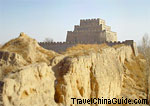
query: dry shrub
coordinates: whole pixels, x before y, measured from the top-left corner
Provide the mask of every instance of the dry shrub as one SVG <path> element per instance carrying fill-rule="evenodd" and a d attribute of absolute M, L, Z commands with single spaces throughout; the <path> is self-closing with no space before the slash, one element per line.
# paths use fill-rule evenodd
<path fill-rule="evenodd" d="M 105 44 L 77 44 L 77 45 L 67 49 L 67 53 L 69 51 L 84 50 L 87 50 L 92 49 L 97 51 L 98 50 L 105 47 L 108 47 L 107 44 L 103 43 Z"/>
<path fill-rule="evenodd" d="M 147 77 L 146 64 L 147 66 L 145 59 L 141 59 L 144 57 L 140 55 L 136 57 L 134 57 L 134 60 L 136 61 L 125 61 L 125 65 L 126 67 L 130 72 L 131 73 L 127 75 L 129 76 L 137 82 L 136 86 L 142 87 L 141 88 L 141 89 L 143 92 L 147 92 L 147 89 L 145 89 L 146 87 L 144 86 L 147 86 L 147 79 L 146 75 Z"/>
<path fill-rule="evenodd" d="M 144 58 L 141 56 L 137 56 L 139 57 L 134 57 L 134 61 L 127 61 L 126 59 L 125 63 L 125 67 L 128 69 L 127 74 L 125 70 L 125 76 L 129 76 L 125 78 L 133 79 L 131 80 L 131 82 L 134 81 L 133 83 L 131 83 L 128 82 L 129 81 L 124 81 L 125 84 L 123 84 L 127 86 L 125 87 L 132 87 L 128 89 L 136 89 L 140 90 L 144 95 L 146 92 L 146 95 L 148 91 L 147 90 L 147 83 L 148 85 L 147 80 L 147 74 L 146 67 L 146 63 L 145 59 L 141 59 L 141 57 Z M 143 100 L 143 97 L 140 97 L 140 95 L 137 95 L 135 91 L 135 95 L 139 96 L 139 98 L 142 98 Z M 132 84 L 134 83 L 135 81 L 136 83 L 136 85 Z M 128 91 L 131 93 L 133 92 Z"/>
<path fill-rule="evenodd" d="M 119 44 L 111 46 L 114 48 L 118 48 L 122 46 L 126 46 L 123 44 Z"/>
<path fill-rule="evenodd" d="M 0 43 L 0 50 L 2 46 Z"/>
<path fill-rule="evenodd" d="M 41 47 L 37 47 L 37 50 L 42 53 L 47 55 L 47 59 L 49 60 L 53 58 L 54 56 L 58 56 L 60 54 L 57 54 L 57 53 L 50 50 L 45 49 Z"/>
<path fill-rule="evenodd" d="M 74 54 L 74 56 L 83 55 L 89 54 L 90 51 L 96 52 L 100 52 L 102 48 L 108 47 L 107 44 L 100 44 L 102 45 L 96 44 L 77 44 L 77 45 L 67 49 L 65 53 L 64 51 L 64 55 L 66 52 L 67 54 L 70 53 Z"/>
<path fill-rule="evenodd" d="M 78 44 L 74 46 L 69 48 L 64 52 L 61 54 L 70 54 L 70 56 L 77 57 L 75 56 L 89 55 L 89 53 L 93 52 L 97 52 L 101 53 L 102 49 L 109 47 L 111 46 L 109 46 L 105 43 L 102 44 Z M 124 46 L 124 44 L 120 44 L 112 46 L 114 48 L 118 48 L 122 46 Z"/>
<path fill-rule="evenodd" d="M 150 104 L 150 36 L 147 34 L 145 34 L 142 38 L 138 47 L 139 54 L 140 53 L 141 53 L 146 61 L 147 63 L 146 67 L 145 65 L 146 69 L 147 73 L 146 72 L 147 78 L 147 84 L 148 92 L 147 90 L 148 94 L 147 92 L 148 98 L 147 98 Z"/>
<path fill-rule="evenodd" d="M 128 70 L 133 71 L 131 72 L 137 75 L 139 76 L 137 77 L 143 77 L 140 75 L 143 75 L 143 71 L 144 67 L 137 62 L 133 61 L 131 62 L 125 62 L 125 64 L 128 69 Z"/>
<path fill-rule="evenodd" d="M 140 46 L 139 44 L 138 49 L 139 53 L 141 53 L 144 57 L 149 65 L 150 67 L 150 36 L 147 34 L 145 34 L 140 42 Z"/>

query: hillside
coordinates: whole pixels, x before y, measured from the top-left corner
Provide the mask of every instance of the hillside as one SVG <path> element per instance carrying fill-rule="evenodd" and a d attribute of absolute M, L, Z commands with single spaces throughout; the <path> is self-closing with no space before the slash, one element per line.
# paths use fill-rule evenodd
<path fill-rule="evenodd" d="M 119 45 L 112 47 L 105 45 L 107 44 L 97 45 L 78 45 L 68 49 L 67 51 L 61 54 L 58 54 L 50 50 L 46 50 L 39 46 L 37 42 L 23 33 L 21 33 L 19 37 L 10 41 L 1 47 L 0 52 L 0 61 L 1 83 L 0 81 L 1 89 L 1 106 L 80 106 L 80 105 L 74 105 L 72 98 L 84 99 L 99 98 L 111 99 L 116 98 L 126 98 L 131 99 L 132 102 L 135 99 L 148 99 L 148 92 L 147 75 L 145 67 L 147 63 L 141 55 L 135 56 L 131 46 L 125 45 Z M 81 106 L 107 106 L 107 104 L 90 104 L 86 103 L 81 105 Z M 113 104 L 111 105 L 115 106 L 118 104 Z M 145 105 L 138 105 L 141 106 L 147 106 Z M 122 106 L 120 103 L 118 106 Z"/>

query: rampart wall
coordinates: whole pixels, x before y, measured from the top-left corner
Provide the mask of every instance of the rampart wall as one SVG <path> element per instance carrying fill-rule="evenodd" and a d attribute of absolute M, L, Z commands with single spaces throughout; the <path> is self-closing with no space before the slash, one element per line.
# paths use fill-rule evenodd
<path fill-rule="evenodd" d="M 76 45 L 76 43 L 70 42 L 40 42 L 39 45 L 46 49 L 55 51 L 56 52 L 63 52 L 64 51 L 68 48 Z"/>
<path fill-rule="evenodd" d="M 39 42 L 39 45 L 46 49 L 55 51 L 56 52 L 60 52 L 58 53 L 66 51 L 67 48 L 74 46 L 78 44 L 100 44 L 102 43 L 95 42 L 91 43 L 93 42 Z M 126 45 L 131 46 L 133 51 L 136 57 L 138 55 L 137 46 L 136 48 L 136 43 L 132 40 L 125 40 L 127 41 L 119 42 L 121 41 L 113 42 L 102 42 L 105 43 L 109 46 L 112 46 L 122 44 Z"/>

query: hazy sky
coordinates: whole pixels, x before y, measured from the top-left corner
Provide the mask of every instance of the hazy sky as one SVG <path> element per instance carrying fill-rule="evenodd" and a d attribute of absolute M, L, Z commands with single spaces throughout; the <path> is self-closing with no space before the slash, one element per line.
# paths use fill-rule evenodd
<path fill-rule="evenodd" d="M 65 41 L 66 37 L 67 31 L 74 29 L 74 25 L 79 25 L 80 19 L 100 18 L 105 20 L 107 25 L 111 26 L 112 30 L 113 31 L 117 32 L 118 40 L 122 40 L 131 39 L 138 41 L 146 33 L 150 34 L 150 0 L 0 0 L 0 43 L 3 43 L 13 38 L 18 37 L 20 32 L 24 32 L 33 38 L 37 39 L 39 41 L 43 41 L 47 37 L 53 38 L 56 41 Z"/>

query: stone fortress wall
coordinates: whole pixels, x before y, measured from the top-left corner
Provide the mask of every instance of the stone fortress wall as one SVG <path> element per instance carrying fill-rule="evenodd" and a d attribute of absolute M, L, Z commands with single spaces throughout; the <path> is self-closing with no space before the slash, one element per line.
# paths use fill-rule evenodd
<path fill-rule="evenodd" d="M 54 50 L 56 52 L 61 52 L 66 51 L 67 48 L 74 46 L 78 44 L 100 44 L 102 43 L 95 42 L 91 43 L 87 42 L 39 42 L 39 45 L 46 49 L 50 50 Z M 136 48 L 136 43 L 132 40 L 125 40 L 127 41 L 119 42 L 121 41 L 109 42 L 102 42 L 105 43 L 109 46 L 112 46 L 120 44 L 128 45 L 132 47 L 133 51 L 136 56 L 138 55 L 137 46 Z"/>
<path fill-rule="evenodd" d="M 135 42 L 132 40 L 127 40 L 123 42 L 121 42 L 117 41 L 117 36 L 116 32 L 112 32 L 110 26 L 105 25 L 105 21 L 101 19 L 97 18 L 98 19 L 92 19 L 80 20 L 80 25 L 75 25 L 74 27 L 74 31 L 68 31 L 67 34 L 66 42 L 39 42 L 40 45 L 46 49 L 53 50 L 56 52 L 62 52 L 66 50 L 68 48 L 74 46 L 78 44 L 100 44 L 105 43 L 110 46 L 117 45 L 117 44 L 121 44 L 130 45 L 132 48 L 136 56 L 138 53 Z"/>

